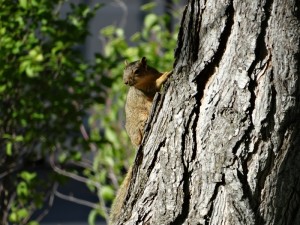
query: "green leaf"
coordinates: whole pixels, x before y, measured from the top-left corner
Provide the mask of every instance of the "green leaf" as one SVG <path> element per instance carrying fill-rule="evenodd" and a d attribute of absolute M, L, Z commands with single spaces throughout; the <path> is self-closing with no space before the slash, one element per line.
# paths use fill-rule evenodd
<path fill-rule="evenodd" d="M 19 0 L 19 3 L 22 8 L 27 9 L 28 5 L 28 0 Z"/>
<path fill-rule="evenodd" d="M 33 113 L 32 115 L 32 119 L 36 119 L 40 120 L 44 119 L 44 115 L 40 113 Z"/>
<path fill-rule="evenodd" d="M 131 47 L 130 47 L 123 53 L 127 56 L 130 57 L 135 56 L 136 59 L 138 56 L 138 49 Z"/>
<path fill-rule="evenodd" d="M 51 54 L 55 56 L 57 52 L 64 49 L 65 48 L 65 44 L 61 41 L 57 41 L 53 46 L 56 46 L 52 48 L 51 53 Z"/>
<path fill-rule="evenodd" d="M 10 222 L 15 222 L 13 223 L 18 222 L 17 212 L 16 214 L 16 212 L 12 212 L 11 214 L 10 212 L 9 219 Z"/>
<path fill-rule="evenodd" d="M 0 88 L 0 93 L 4 92 L 5 91 L 7 86 L 5 85 L 1 85 Z"/>
<path fill-rule="evenodd" d="M 80 83 L 82 83 L 84 81 L 85 77 L 80 75 L 77 75 L 75 78 L 76 81 Z"/>
<path fill-rule="evenodd" d="M 117 28 L 115 31 L 115 33 L 117 36 L 118 37 L 124 37 L 124 30 L 120 28 Z"/>
<path fill-rule="evenodd" d="M 59 163 L 63 163 L 67 160 L 68 156 L 66 152 L 61 152 L 63 153 L 59 154 L 58 159 Z"/>
<path fill-rule="evenodd" d="M 114 165 L 114 161 L 112 157 L 110 156 L 106 156 L 105 155 L 104 160 L 108 166 L 109 165 L 111 167 L 115 166 Z"/>
<path fill-rule="evenodd" d="M 29 213 L 27 209 L 23 208 L 20 209 L 12 212 L 11 212 L 9 216 L 9 220 L 10 222 L 14 222 L 14 223 L 22 221 L 23 219 L 28 217 L 29 215 Z"/>
<path fill-rule="evenodd" d="M 6 28 L 5 27 L 1 27 L 0 30 L 0 35 L 4 35 L 6 32 Z"/>
<path fill-rule="evenodd" d="M 39 62 L 43 61 L 44 58 L 42 52 L 41 54 L 41 50 L 40 47 L 37 47 L 29 51 L 29 55 L 33 61 Z"/>
<path fill-rule="evenodd" d="M 118 142 L 118 138 L 117 135 L 112 129 L 108 128 L 105 130 L 105 135 L 106 137 L 111 143 Z"/>
<path fill-rule="evenodd" d="M 78 161 L 80 161 L 82 158 L 82 153 L 78 151 L 74 151 L 73 153 L 72 151 L 72 156 L 73 160 Z"/>
<path fill-rule="evenodd" d="M 24 127 L 26 127 L 28 123 L 27 123 L 26 119 L 21 119 L 21 125 Z"/>
<path fill-rule="evenodd" d="M 80 28 L 81 23 L 80 22 L 79 18 L 78 18 L 74 16 L 70 16 L 70 20 L 73 24 L 75 26 L 78 28 Z"/>
<path fill-rule="evenodd" d="M 27 224 L 30 225 L 38 225 L 40 224 L 36 221 L 31 221 Z"/>
<path fill-rule="evenodd" d="M 155 24 L 156 24 L 158 20 L 158 16 L 154 14 L 148 14 L 145 18 L 144 25 L 145 23 L 145 27 L 149 29 L 150 28 Z"/>
<path fill-rule="evenodd" d="M 147 3 L 141 6 L 141 10 L 144 11 L 150 11 L 154 9 L 157 5 L 155 2 L 149 2 L 151 3 Z"/>
<path fill-rule="evenodd" d="M 108 37 L 112 37 L 115 32 L 116 28 L 116 27 L 111 25 L 106 27 L 102 29 L 101 30 L 100 32 L 103 36 Z"/>
<path fill-rule="evenodd" d="M 114 193 L 115 195 L 113 188 L 110 186 L 106 185 L 102 187 L 100 191 L 100 194 L 104 200 L 112 200 L 114 197 Z"/>
<path fill-rule="evenodd" d="M 88 16 L 91 11 L 89 7 L 85 7 L 85 8 L 82 12 L 82 16 L 84 17 Z"/>
<path fill-rule="evenodd" d="M 17 186 L 17 192 L 18 196 L 22 196 L 27 197 L 29 194 L 29 192 L 27 184 L 23 181 L 21 181 Z"/>
<path fill-rule="evenodd" d="M 37 174 L 34 172 L 23 171 L 22 173 L 21 171 L 20 177 L 28 183 L 30 183 L 33 179 L 37 177 Z"/>
<path fill-rule="evenodd" d="M 6 147 L 6 153 L 8 156 L 12 156 L 12 142 L 7 142 Z"/>
<path fill-rule="evenodd" d="M 28 217 L 28 210 L 24 208 L 21 209 L 17 211 L 17 216 L 19 220 L 21 220 L 27 217 Z"/>
<path fill-rule="evenodd" d="M 14 141 L 19 142 L 20 142 L 24 141 L 24 137 L 21 135 L 17 135 L 14 139 Z"/>
<path fill-rule="evenodd" d="M 33 69 L 33 67 L 32 67 L 29 65 L 28 65 L 25 70 L 26 73 L 28 77 L 33 78 L 33 77 L 37 77 L 37 73 L 36 75 Z"/>
<path fill-rule="evenodd" d="M 136 42 L 140 41 L 142 36 L 140 32 L 137 32 L 131 36 L 130 39 L 132 42 Z M 133 48 L 137 51 L 139 50 L 137 48 Z"/>
<path fill-rule="evenodd" d="M 88 220 L 89 225 L 95 225 L 96 219 L 98 214 L 96 210 L 93 210 L 89 213 Z"/>

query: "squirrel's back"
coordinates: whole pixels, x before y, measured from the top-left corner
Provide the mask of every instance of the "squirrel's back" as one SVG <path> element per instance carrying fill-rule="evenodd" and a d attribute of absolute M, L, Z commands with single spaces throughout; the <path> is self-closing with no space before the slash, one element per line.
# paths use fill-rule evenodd
<path fill-rule="evenodd" d="M 146 121 L 147 121 L 152 104 L 152 98 L 147 98 L 143 92 L 139 90 L 134 87 L 130 87 L 127 95 L 125 109 L 126 119 L 125 128 L 130 138 L 132 143 L 135 147 L 139 146 L 142 140 L 143 135 L 143 131 Z"/>
<path fill-rule="evenodd" d="M 135 147 L 139 146 L 142 140 L 143 133 L 144 127 L 149 115 L 155 93 L 159 90 L 161 85 L 157 86 L 156 80 L 163 75 L 155 69 L 147 65 L 146 59 L 144 56 L 141 60 L 137 61 L 127 64 L 124 70 L 123 80 L 126 85 L 130 86 L 127 96 L 126 101 L 125 108 L 126 120 L 125 127 L 128 134 L 132 142 Z"/>

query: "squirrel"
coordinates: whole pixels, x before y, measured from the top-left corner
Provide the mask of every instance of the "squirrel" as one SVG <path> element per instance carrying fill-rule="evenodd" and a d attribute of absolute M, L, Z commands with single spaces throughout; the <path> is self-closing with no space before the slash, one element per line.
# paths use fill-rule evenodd
<path fill-rule="evenodd" d="M 153 68 L 148 65 L 145 56 L 140 60 L 128 64 L 125 60 L 125 67 L 124 71 L 123 80 L 126 85 L 130 86 L 127 96 L 126 100 L 125 109 L 126 119 L 125 128 L 130 138 L 132 143 L 135 147 L 139 146 L 142 140 L 144 128 L 147 121 L 155 94 L 160 91 L 162 85 L 167 79 L 170 76 L 171 72 L 162 73 Z"/>
<path fill-rule="evenodd" d="M 130 86 L 127 96 L 125 106 L 126 121 L 125 128 L 129 136 L 134 147 L 138 147 L 142 141 L 145 125 L 149 116 L 152 105 L 153 99 L 156 93 L 159 92 L 163 84 L 173 72 L 171 71 L 162 73 L 147 64 L 146 56 L 141 58 L 143 59 L 130 63 L 125 62 L 125 67 L 123 77 L 124 84 Z M 114 224 L 119 216 L 127 194 L 129 185 L 132 177 L 132 167 L 130 167 L 121 186 L 113 203 L 111 210 L 109 223 L 110 225 Z"/>

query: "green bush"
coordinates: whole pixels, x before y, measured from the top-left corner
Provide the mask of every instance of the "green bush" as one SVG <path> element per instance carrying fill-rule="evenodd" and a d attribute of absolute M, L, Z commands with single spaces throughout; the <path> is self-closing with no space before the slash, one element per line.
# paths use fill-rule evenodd
<path fill-rule="evenodd" d="M 142 31 L 133 35 L 130 41 L 135 46 L 129 45 L 121 28 L 109 26 L 100 31 L 106 41 L 103 54 L 97 54 L 93 63 L 87 62 L 83 57 L 80 49 L 89 33 L 87 27 L 100 5 L 91 8 L 83 4 L 70 4 L 70 10 L 65 15 L 61 15 L 60 8 L 66 5 L 66 0 L 21 0 L 17 1 L 1 0 L 0 7 L 0 158 L 0 219 L 2 224 L 38 224 L 52 204 L 53 197 L 63 197 L 57 190 L 58 186 L 64 182 L 66 177 L 84 182 L 99 199 L 99 204 L 91 203 L 86 205 L 92 207 L 88 222 L 93 225 L 97 216 L 107 218 L 108 208 L 122 179 L 134 156 L 134 151 L 123 128 L 124 120 L 123 110 L 127 88 L 122 82 L 123 60 L 134 61 L 146 55 L 149 63 L 162 71 L 166 71 L 172 68 L 177 29 L 172 33 L 168 31 L 167 26 L 170 18 L 165 15 L 158 16 L 152 13 L 153 3 L 142 6 L 146 13 Z M 35 171 L 50 166 L 46 179 Z M 40 216 L 31 216 L 39 209 L 44 209 Z M 91 154 L 93 161 L 88 161 Z"/>
<path fill-rule="evenodd" d="M 0 6 L 0 17 L 1 21 L 0 32 L 0 159 L 1 194 L 0 211 L 1 224 L 34 224 L 31 220 L 32 213 L 44 206 L 46 202 L 54 193 L 54 188 L 60 180 L 55 173 L 51 174 L 45 180 L 35 174 L 35 170 L 44 165 L 54 151 L 64 153 L 71 159 L 86 148 L 87 144 L 80 134 L 79 129 L 87 109 L 97 102 L 104 103 L 105 91 L 99 83 L 108 88 L 111 84 L 105 76 L 97 73 L 98 65 L 92 65 L 84 60 L 80 51 L 80 47 L 88 34 L 87 26 L 99 6 L 92 9 L 83 4 L 77 5 L 71 5 L 70 11 L 65 15 L 60 15 L 59 9 L 65 2 L 56 0 L 51 1 L 45 0 L 22 0 L 18 1 L 2 0 Z"/>

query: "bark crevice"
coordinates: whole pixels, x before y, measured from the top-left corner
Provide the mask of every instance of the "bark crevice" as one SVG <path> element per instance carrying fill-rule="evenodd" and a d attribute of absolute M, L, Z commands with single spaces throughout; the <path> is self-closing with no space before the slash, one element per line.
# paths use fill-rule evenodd
<path fill-rule="evenodd" d="M 191 199 L 190 192 L 190 181 L 191 173 L 189 167 L 189 163 L 193 160 L 197 147 L 193 146 L 191 150 L 193 151 L 191 159 L 189 159 L 185 160 L 185 151 L 188 151 L 186 138 L 190 137 L 187 135 L 190 131 L 190 126 L 192 122 L 192 127 L 196 127 L 199 114 L 199 107 L 196 105 L 192 111 L 191 115 L 189 116 L 186 124 L 185 125 L 185 129 L 181 137 L 182 141 L 181 142 L 182 153 L 181 157 L 183 168 L 182 184 L 183 196 L 183 201 L 181 209 L 181 211 L 177 216 L 170 224 L 171 225 L 183 224 L 184 222 L 188 217 L 188 216 L 190 209 L 190 197 Z M 196 129 L 192 128 L 192 140 L 188 144 L 192 143 L 196 145 L 196 135 L 195 130 Z"/>
<path fill-rule="evenodd" d="M 183 48 L 184 41 L 184 37 L 183 33 L 184 33 L 185 26 L 184 25 L 186 17 L 187 19 L 186 15 L 188 10 L 188 5 L 187 5 L 184 10 L 183 13 L 182 19 L 183 18 L 180 25 L 180 29 L 178 34 L 178 38 L 177 47 L 175 50 L 174 55 L 175 60 L 173 66 L 174 68 L 180 58 L 180 55 Z"/>
<path fill-rule="evenodd" d="M 192 151 L 191 162 L 193 162 L 196 158 L 198 146 L 197 143 L 198 145 L 197 138 L 197 127 L 200 114 L 200 106 L 197 102 L 197 105 L 195 105 L 195 111 L 194 109 L 195 114 L 195 118 L 192 125 L 192 138 L 193 142 Z M 199 99 L 198 97 L 197 99 Z"/>
<path fill-rule="evenodd" d="M 165 140 L 163 140 L 159 145 L 157 149 L 156 149 L 154 153 L 154 157 L 152 159 L 151 163 L 148 168 L 147 173 L 147 177 L 149 177 L 154 167 L 157 162 L 157 161 L 159 150 L 160 149 L 165 146 Z"/>
<path fill-rule="evenodd" d="M 226 174 L 222 173 L 222 178 L 221 182 L 216 183 L 216 185 L 215 185 L 213 193 L 209 201 L 210 205 L 209 209 L 207 213 L 204 217 L 205 225 L 209 225 L 210 223 L 210 219 L 212 215 L 214 207 L 214 202 L 216 199 L 218 195 L 220 187 L 225 185 L 225 175 Z"/>
<path fill-rule="evenodd" d="M 187 167 L 185 166 L 184 165 L 183 181 L 182 179 L 183 185 L 183 193 L 184 193 L 182 206 L 181 208 L 181 212 L 170 224 L 170 225 L 174 225 L 183 224 L 184 222 L 188 217 L 190 206 L 190 179 L 189 181 L 190 174 Z"/>
<path fill-rule="evenodd" d="M 262 140 L 267 141 L 268 138 L 270 138 L 274 129 L 275 123 L 276 107 L 276 103 L 277 93 L 274 84 L 273 85 L 274 77 L 273 70 L 271 70 L 270 73 L 270 78 L 271 92 L 270 99 L 271 97 L 270 104 L 270 109 L 266 117 L 266 118 L 261 121 L 261 128 L 260 132 Z"/>
<path fill-rule="evenodd" d="M 210 77 L 215 73 L 215 69 L 218 67 L 226 49 L 227 44 L 231 33 L 232 27 L 234 23 L 234 12 L 233 1 L 231 1 L 225 10 L 225 15 L 227 16 L 227 20 L 223 31 L 220 35 L 219 41 L 219 45 L 215 53 L 213 58 L 208 62 L 207 63 L 202 71 L 195 77 L 195 81 L 197 82 L 198 86 L 198 91 L 199 99 L 202 99 L 204 92 L 205 86 Z"/>
<path fill-rule="evenodd" d="M 260 28 L 260 32 L 258 35 L 256 42 L 255 55 L 255 59 L 249 68 L 248 73 L 250 77 L 253 73 L 258 62 L 263 61 L 263 59 L 267 57 L 269 51 L 265 40 L 266 34 L 269 24 L 268 24 L 271 17 L 271 10 L 273 3 L 274 0 L 267 0 L 263 8 L 263 10 L 265 14 L 265 18 L 262 20 Z"/>
<path fill-rule="evenodd" d="M 192 54 L 192 62 L 196 62 L 198 59 L 198 53 L 200 41 L 200 29 L 201 25 L 202 15 L 200 8 L 200 1 L 197 1 L 197 5 L 196 7 L 197 11 L 196 12 L 196 17 L 194 18 L 200 18 L 194 20 L 195 22 L 194 29 L 191 30 L 195 30 L 194 35 L 190 36 L 195 38 L 192 41 L 193 45 L 192 46 L 193 49 Z M 196 50 L 198 51 L 195 51 Z"/>
<path fill-rule="evenodd" d="M 268 49 L 267 44 L 265 40 L 267 31 L 269 25 L 269 21 L 271 17 L 271 10 L 273 3 L 274 0 L 270 0 L 265 2 L 265 4 L 263 8 L 263 11 L 266 17 L 262 20 L 260 28 L 260 32 L 257 37 L 256 41 L 256 45 L 254 53 L 255 53 L 255 58 L 248 70 L 248 74 L 250 79 L 248 87 L 248 89 L 251 95 L 250 100 L 250 107 L 248 108 L 248 112 L 251 118 L 251 122 L 253 125 L 253 121 L 252 116 L 255 106 L 256 96 L 255 91 L 258 85 L 256 78 L 253 76 L 257 76 L 258 73 L 256 73 L 255 69 L 258 63 L 260 62 L 262 63 L 268 56 L 268 58 L 265 64 L 260 68 L 263 68 L 266 64 L 268 69 L 271 59 L 271 50 Z"/>

